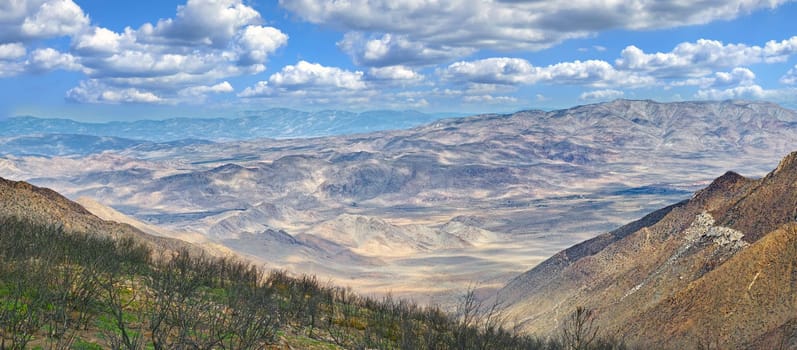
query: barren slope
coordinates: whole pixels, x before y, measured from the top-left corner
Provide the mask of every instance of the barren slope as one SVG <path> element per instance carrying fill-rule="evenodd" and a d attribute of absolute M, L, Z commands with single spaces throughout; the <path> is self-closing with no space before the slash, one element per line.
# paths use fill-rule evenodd
<path fill-rule="evenodd" d="M 652 214 L 638 222 L 579 244 L 560 253 L 510 282 L 498 295 L 505 303 L 504 314 L 521 321 L 525 329 L 538 334 L 550 334 L 577 305 L 595 309 L 598 316 L 597 324 L 606 332 L 618 332 L 633 344 L 667 348 L 695 347 L 699 341 L 723 348 L 735 348 L 743 345 L 769 348 L 761 342 L 783 339 L 782 331 L 793 332 L 789 323 L 797 314 L 795 301 L 797 249 L 795 238 L 794 212 L 797 208 L 797 151 L 783 159 L 777 169 L 762 179 L 752 181 L 730 171 L 686 201 Z"/>
<path fill-rule="evenodd" d="M 185 248 L 198 252 L 203 250 L 197 246 L 172 238 L 154 236 L 143 232 L 129 225 L 111 221 L 106 221 L 94 215 L 79 204 L 69 200 L 51 189 L 34 186 L 24 182 L 7 180 L 0 177 L 0 216 L 21 218 L 36 223 L 53 225 L 63 227 L 65 230 L 114 237 L 134 237 L 154 247 L 159 251 L 163 249 L 172 250 Z"/>

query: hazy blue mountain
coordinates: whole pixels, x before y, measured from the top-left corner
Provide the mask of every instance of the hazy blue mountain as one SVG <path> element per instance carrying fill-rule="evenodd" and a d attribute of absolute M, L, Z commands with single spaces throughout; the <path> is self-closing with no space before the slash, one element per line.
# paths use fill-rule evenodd
<path fill-rule="evenodd" d="M 48 119 L 32 117 L 17 117 L 0 120 L 0 136 L 14 136 L 36 134 L 75 134 L 116 137 L 157 142 L 165 142 L 186 139 L 201 139 L 217 141 L 226 141 L 262 138 L 297 138 L 350 134 L 395 129 L 405 129 L 434 121 L 443 117 L 414 111 L 395 111 L 383 110 L 358 113 L 330 110 L 314 112 L 305 112 L 288 109 L 271 109 L 267 110 L 243 112 L 240 117 L 228 118 L 177 118 L 162 120 L 142 120 L 126 122 L 120 121 L 101 123 L 87 123 L 64 119 Z"/>
<path fill-rule="evenodd" d="M 192 145 L 198 145 L 211 144 L 211 141 L 192 139 L 188 139 L 166 142 L 155 142 L 108 136 L 99 136 L 79 134 L 31 134 L 19 136 L 0 137 L 0 155 L 29 156 L 41 156 L 45 157 L 64 156 L 84 156 L 101 153 L 107 151 L 119 151 L 127 149 L 135 149 L 139 151 L 154 151 L 170 149 Z"/>

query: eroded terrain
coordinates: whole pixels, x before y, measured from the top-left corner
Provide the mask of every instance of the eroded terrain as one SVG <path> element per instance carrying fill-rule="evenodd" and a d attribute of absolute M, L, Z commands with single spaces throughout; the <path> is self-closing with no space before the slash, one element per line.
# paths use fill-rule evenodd
<path fill-rule="evenodd" d="M 446 303 L 472 285 L 492 290 L 560 250 L 631 221 L 651 211 L 690 197 L 692 193 L 729 169 L 752 177 L 764 175 L 797 142 L 797 115 L 773 104 L 744 102 L 660 104 L 648 101 L 621 101 L 550 112 L 535 111 L 444 120 L 415 129 L 319 138 L 275 140 L 270 139 L 218 142 L 142 143 L 107 151 L 73 155 L 61 148 L 56 156 L 6 155 L 0 158 L 0 176 L 50 187 L 83 203 L 97 215 L 128 221 L 153 232 L 207 245 L 219 252 L 236 252 L 271 267 L 312 274 L 369 293 L 390 293 L 424 302 Z"/>

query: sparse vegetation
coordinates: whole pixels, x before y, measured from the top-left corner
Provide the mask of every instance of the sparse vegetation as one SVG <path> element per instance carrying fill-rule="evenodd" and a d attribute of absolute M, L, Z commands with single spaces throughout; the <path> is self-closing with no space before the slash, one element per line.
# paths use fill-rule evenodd
<path fill-rule="evenodd" d="M 302 348 L 337 349 L 562 349 L 566 343 L 537 339 L 505 329 L 491 307 L 485 308 L 477 301 L 472 290 L 466 293 L 456 316 L 451 316 L 434 307 L 422 307 L 410 302 L 389 298 L 377 299 L 358 296 L 347 289 L 322 284 L 312 276 L 292 277 L 283 271 L 264 272 L 252 265 L 230 259 L 191 254 L 187 251 L 157 253 L 133 239 L 119 239 L 67 232 L 58 227 L 39 225 L 15 218 L 2 218 L 0 225 L 0 349 L 40 348 L 45 349 L 256 349 L 273 347 L 286 343 Z"/>

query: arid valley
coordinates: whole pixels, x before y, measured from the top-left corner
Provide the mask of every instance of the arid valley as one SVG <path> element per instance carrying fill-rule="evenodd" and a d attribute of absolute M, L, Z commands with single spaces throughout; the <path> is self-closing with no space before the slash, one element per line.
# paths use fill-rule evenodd
<path fill-rule="evenodd" d="M 551 112 L 533 111 L 442 120 L 411 129 L 318 138 L 245 140 L 217 142 L 195 140 L 176 144 L 136 141 L 115 150 L 104 147 L 126 143 L 109 137 L 71 136 L 68 130 L 56 130 L 63 134 L 36 136 L 51 148 L 38 154 L 7 154 L 1 159 L 0 176 L 52 188 L 74 199 L 100 217 L 132 224 L 144 231 L 197 243 L 223 254 L 235 252 L 272 268 L 311 274 L 361 292 L 409 297 L 427 303 L 449 304 L 471 285 L 487 292 L 501 287 L 510 279 L 565 248 L 639 218 L 652 211 L 687 198 L 728 169 L 750 176 L 761 176 L 797 143 L 795 112 L 765 103 L 738 102 L 661 104 L 652 101 L 620 101 Z M 31 136 L 10 136 L 0 139 L 7 151 Z M 4 130 L 14 130 L 13 118 Z"/>

